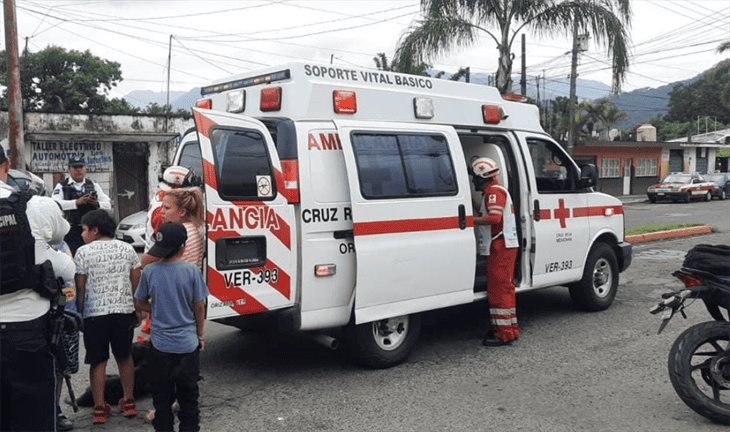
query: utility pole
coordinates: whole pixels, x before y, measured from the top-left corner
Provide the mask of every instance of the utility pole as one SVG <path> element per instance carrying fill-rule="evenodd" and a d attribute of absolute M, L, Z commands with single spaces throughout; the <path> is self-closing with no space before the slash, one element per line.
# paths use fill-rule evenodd
<path fill-rule="evenodd" d="M 571 53 L 570 95 L 569 98 L 569 122 L 568 133 L 567 152 L 571 155 L 573 154 L 573 150 L 576 142 L 575 119 L 577 105 L 576 90 L 577 73 L 578 53 L 585 50 L 584 41 L 587 41 L 588 35 L 578 35 L 578 23 L 576 19 L 574 23 L 573 32 L 573 43 Z"/>
<path fill-rule="evenodd" d="M 465 69 L 465 82 L 469 83 L 470 81 L 470 68 L 468 65 Z"/>
<path fill-rule="evenodd" d="M 171 110 L 170 103 L 170 87 L 171 65 L 171 47 L 173 36 L 172 33 L 169 37 L 168 59 L 167 70 L 167 88 L 166 93 L 165 116 L 165 132 L 169 131 L 168 130 L 168 124 L 169 114 Z"/>
<path fill-rule="evenodd" d="M 15 11 L 15 0 L 4 0 L 4 19 L 7 62 L 7 72 L 8 80 L 7 84 L 8 102 L 9 135 L 10 159 L 10 166 L 13 168 L 25 169 L 25 164 L 24 153 L 25 155 L 22 99 L 20 85 L 20 76 L 18 52 L 17 25 Z"/>
<path fill-rule="evenodd" d="M 526 77 L 526 35 L 523 33 L 521 36 L 521 51 L 522 55 L 521 62 L 521 78 L 520 82 L 521 86 L 521 95 L 526 96 L 526 86 L 527 82 Z"/>

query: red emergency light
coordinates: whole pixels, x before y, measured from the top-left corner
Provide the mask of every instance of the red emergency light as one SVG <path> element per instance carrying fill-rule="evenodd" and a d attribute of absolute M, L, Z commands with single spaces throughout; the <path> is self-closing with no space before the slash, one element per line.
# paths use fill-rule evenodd
<path fill-rule="evenodd" d="M 295 159 L 282 159 L 281 162 L 283 178 L 283 190 L 279 191 L 286 197 L 287 201 L 291 204 L 299 203 L 300 199 L 298 175 L 298 161 Z"/>
<path fill-rule="evenodd" d="M 260 100 L 260 110 L 264 112 L 274 111 L 278 111 L 281 109 L 282 95 L 282 88 L 277 86 L 278 87 L 270 87 L 261 89 Z"/>
<path fill-rule="evenodd" d="M 334 109 L 335 113 L 342 114 L 355 114 L 357 111 L 357 104 L 356 93 L 352 91 L 333 90 L 333 101 Z"/>
<path fill-rule="evenodd" d="M 211 109 L 212 109 L 212 100 L 209 98 L 204 98 L 196 100 L 195 105 L 196 108 Z"/>
<path fill-rule="evenodd" d="M 517 102 L 525 102 L 528 100 L 527 96 L 513 93 L 504 93 L 506 94 L 502 94 L 502 98 L 505 100 Z"/>
<path fill-rule="evenodd" d="M 503 109 L 497 105 L 492 105 L 486 104 L 482 106 L 482 111 L 483 119 L 484 123 L 489 124 L 499 124 L 503 118 L 505 118 Z"/>

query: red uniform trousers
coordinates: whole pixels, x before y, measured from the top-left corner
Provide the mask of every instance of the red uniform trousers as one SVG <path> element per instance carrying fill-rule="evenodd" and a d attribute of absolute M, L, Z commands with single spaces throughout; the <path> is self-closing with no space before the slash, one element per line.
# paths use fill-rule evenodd
<path fill-rule="evenodd" d="M 518 339 L 520 332 L 516 314 L 516 298 L 513 277 L 514 267 L 517 254 L 517 248 L 506 248 L 504 238 L 502 237 L 491 241 L 490 253 L 487 257 L 487 273 L 488 277 L 487 292 L 487 298 L 490 310 L 490 321 L 493 327 L 495 337 L 502 341 L 507 342 Z"/>

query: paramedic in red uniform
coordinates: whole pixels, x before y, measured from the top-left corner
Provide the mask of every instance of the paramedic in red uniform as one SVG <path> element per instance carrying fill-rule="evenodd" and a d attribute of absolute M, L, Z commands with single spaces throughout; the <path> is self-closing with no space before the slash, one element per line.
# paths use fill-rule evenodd
<path fill-rule="evenodd" d="M 508 345 L 519 338 L 520 330 L 517 322 L 515 290 L 513 276 L 518 244 L 516 225 L 511 198 L 507 189 L 501 186 L 497 176 L 499 168 L 493 159 L 485 157 L 476 157 L 472 163 L 473 178 L 477 191 L 483 191 L 483 197 L 479 214 L 473 218 L 478 236 L 478 250 L 481 255 L 487 255 L 487 297 L 493 334 L 489 333 L 482 342 L 484 346 L 497 346 Z"/>

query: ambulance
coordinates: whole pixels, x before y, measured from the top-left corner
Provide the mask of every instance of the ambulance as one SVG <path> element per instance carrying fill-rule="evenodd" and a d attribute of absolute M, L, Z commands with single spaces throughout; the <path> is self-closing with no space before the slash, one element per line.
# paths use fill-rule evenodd
<path fill-rule="evenodd" d="M 475 203 L 482 199 L 470 179 L 470 161 L 477 156 L 491 157 L 502 167 L 500 180 L 511 193 L 520 244 L 514 278 L 518 293 L 558 285 L 566 286 L 576 307 L 593 311 L 609 308 L 617 292 L 620 273 L 631 263 L 631 245 L 625 243 L 623 205 L 614 197 L 593 191 L 597 178 L 595 165 L 579 166 L 540 126 L 537 106 L 503 99 L 495 88 L 428 77 L 312 63 L 294 63 L 221 80 L 201 89 L 201 98 L 194 109 L 195 130 L 184 135 L 173 162 L 194 170 L 204 188 L 207 218 L 205 274 L 210 293 L 206 318 L 238 327 L 303 332 L 333 345 L 339 340 L 359 363 L 379 369 L 404 362 L 419 337 L 422 312 L 484 300 L 489 280 L 485 257 L 477 255 L 473 216 Z"/>

